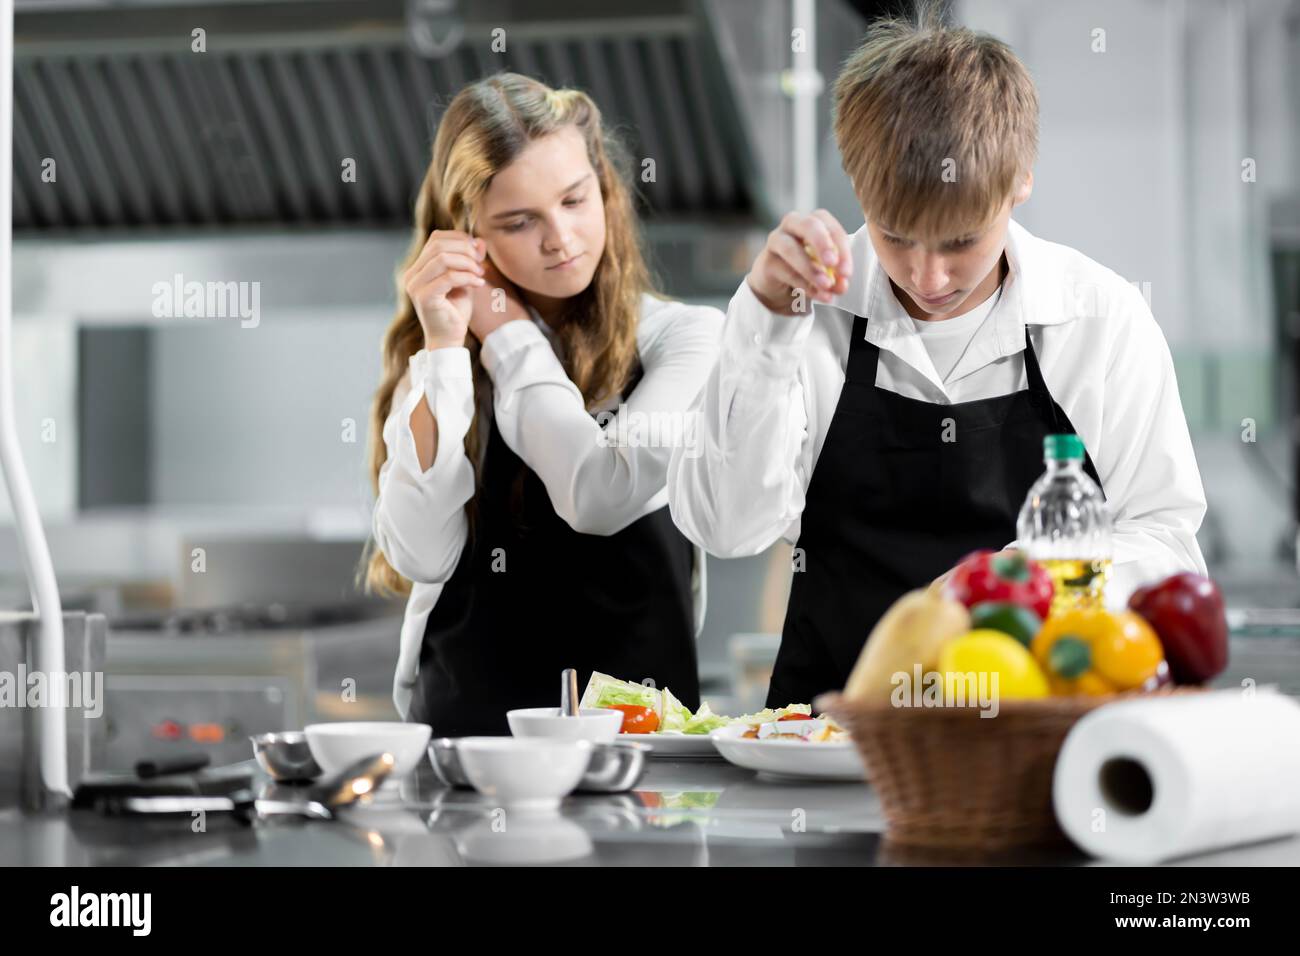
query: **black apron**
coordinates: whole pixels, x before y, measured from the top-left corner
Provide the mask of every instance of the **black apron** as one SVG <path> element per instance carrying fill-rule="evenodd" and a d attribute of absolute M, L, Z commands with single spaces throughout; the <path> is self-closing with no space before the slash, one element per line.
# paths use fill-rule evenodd
<path fill-rule="evenodd" d="M 818 693 L 843 688 L 870 631 L 887 608 L 905 592 L 927 585 L 971 551 L 982 548 L 1000 549 L 1017 538 L 1016 520 L 1030 487 L 1044 473 L 1043 438 L 1076 430 L 1047 389 L 1026 327 L 1024 359 L 1028 389 L 1003 396 L 954 404 L 934 404 L 876 387 L 879 348 L 865 339 L 867 318 L 854 316 L 846 378 L 807 491 L 798 544 L 805 566 L 793 574 L 790 600 L 767 699 L 768 707 L 811 702 Z M 1084 471 L 1101 486 L 1096 470 L 1085 449 Z"/>
<path fill-rule="evenodd" d="M 699 691 L 691 582 L 694 548 L 675 526 L 666 506 L 607 536 L 576 533 L 554 510 L 543 482 L 503 441 L 493 421 L 480 479 L 475 523 L 456 568 L 428 617 L 409 719 L 430 724 L 435 736 L 508 735 L 508 709 L 560 705 L 561 670 L 577 668 L 580 692 L 594 669 L 621 679 L 667 687 L 692 711 L 699 706 Z"/>

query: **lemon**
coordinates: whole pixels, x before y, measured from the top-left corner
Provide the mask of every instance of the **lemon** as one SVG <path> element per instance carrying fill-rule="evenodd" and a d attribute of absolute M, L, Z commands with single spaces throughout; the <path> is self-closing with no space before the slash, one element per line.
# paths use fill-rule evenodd
<path fill-rule="evenodd" d="M 1041 698 L 1050 694 L 1046 676 L 1028 649 L 1013 637 L 993 629 L 975 629 L 946 642 L 940 652 L 938 668 L 944 675 L 945 688 L 952 687 L 954 682 L 965 682 L 974 689 L 966 675 L 989 674 L 986 685 L 989 693 L 994 691 L 991 675 L 997 673 L 996 695 L 1001 699 Z"/>

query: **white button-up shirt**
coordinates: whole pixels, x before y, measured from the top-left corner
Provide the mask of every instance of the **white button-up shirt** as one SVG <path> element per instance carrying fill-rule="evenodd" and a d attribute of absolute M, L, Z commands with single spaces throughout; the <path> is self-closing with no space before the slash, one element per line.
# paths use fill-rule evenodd
<path fill-rule="evenodd" d="M 474 470 L 463 448 L 475 403 L 468 348 L 419 349 L 410 359 L 408 373 L 399 382 L 383 432 L 388 456 L 380 472 L 372 526 L 377 545 L 395 570 L 413 582 L 402 626 L 393 701 L 404 718 L 408 714 L 427 619 L 457 565 L 468 534 L 464 507 L 474 492 Z M 568 377 L 557 354 L 558 340 L 533 309 L 530 321 L 508 321 L 487 336 L 479 356 L 492 382 L 493 408 L 479 410 L 480 448 L 486 451 L 488 415 L 493 415 L 501 438 L 544 483 L 553 508 L 575 531 L 609 536 L 667 504 L 666 476 L 672 445 L 665 441 L 618 441 L 617 419 L 599 423 L 585 407 L 582 395 Z M 717 309 L 644 296 L 636 338 L 644 375 L 626 401 L 625 421 L 684 418 L 717 357 L 723 316 Z M 438 444 L 434 460 L 427 472 L 420 469 L 410 417 L 423 394 L 438 424 Z M 704 620 L 706 589 L 704 554 L 697 549 L 692 585 L 697 636 Z M 616 395 L 596 412 L 618 408 Z M 575 576 L 599 570 L 574 568 Z"/>
<path fill-rule="evenodd" d="M 1119 275 L 1072 249 L 1037 238 L 1011 220 L 1005 245 L 1009 268 L 998 302 L 945 382 L 936 371 L 919 332 L 893 292 L 864 226 L 850 238 L 855 270 L 848 289 L 832 306 L 815 303 L 812 313 L 790 317 L 769 312 L 743 281 L 728 307 L 720 358 L 697 402 L 700 453 L 674 456 L 669 469 L 669 500 L 674 521 L 689 538 L 719 557 L 753 555 L 782 538 L 797 543 L 806 492 L 844 382 L 853 314 L 869 317 L 865 338 L 880 349 L 876 387 L 941 405 L 983 399 L 1027 388 L 1023 346 L 1028 326 L 1047 387 L 1084 441 L 1103 485 L 1113 522 L 1113 575 L 1106 592 L 1108 606 L 1121 606 L 1135 587 L 1182 570 L 1207 573 L 1195 535 L 1206 511 L 1206 501 L 1178 391 L 1169 347 L 1142 294 Z"/>

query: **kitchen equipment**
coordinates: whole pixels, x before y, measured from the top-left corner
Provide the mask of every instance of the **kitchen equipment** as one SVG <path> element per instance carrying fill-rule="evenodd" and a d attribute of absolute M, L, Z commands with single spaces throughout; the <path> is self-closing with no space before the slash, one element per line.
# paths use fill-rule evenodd
<path fill-rule="evenodd" d="M 625 716 L 621 711 L 610 708 L 583 708 L 572 716 L 566 716 L 564 710 L 551 707 L 513 709 L 507 712 L 507 722 L 514 737 L 525 738 L 580 739 L 598 743 L 610 743 L 618 736 Z"/>
<path fill-rule="evenodd" d="M 70 610 L 61 615 L 63 669 L 70 706 L 64 708 L 27 706 L 36 673 L 48 673 L 38 668 L 37 645 L 42 635 L 39 619 L 30 612 L 0 612 L 0 672 L 13 676 L 15 695 L 11 705 L 0 706 L 0 808 L 22 805 L 34 809 L 54 805 L 61 798 L 49 787 L 50 774 L 42 768 L 37 732 L 42 716 L 57 711 L 64 726 L 64 777 L 73 788 L 89 773 L 103 768 L 110 710 L 103 676 L 107 622 L 103 615 Z"/>
<path fill-rule="evenodd" d="M 319 777 L 323 771 L 312 755 L 304 732 L 298 731 L 264 733 L 250 737 L 255 757 L 259 765 L 277 782 L 285 783 L 309 781 Z"/>
<path fill-rule="evenodd" d="M 252 797 L 251 791 L 242 791 L 232 796 L 166 796 L 121 798 L 120 806 L 109 812 L 118 813 L 152 815 L 178 814 L 191 818 L 198 813 L 230 813 L 242 822 L 251 823 L 255 820 L 279 816 L 293 816 L 327 820 L 334 816 L 329 808 L 314 800 L 292 801 L 269 800 Z"/>
<path fill-rule="evenodd" d="M 575 669 L 567 668 L 562 672 L 561 685 L 562 683 L 560 715 L 565 716 L 578 716 L 580 699 L 577 688 L 577 674 Z"/>
<path fill-rule="evenodd" d="M 1300 833 L 1300 703 L 1267 687 L 1248 694 L 1234 688 L 1174 699 L 1128 701 L 1090 712 L 1069 731 L 1057 761 L 1053 781 L 1053 805 L 1061 827 L 1080 848 L 1097 857 L 1128 864 L 1149 864 L 1204 851 Z"/>
<path fill-rule="evenodd" d="M 1057 755 L 1071 727 L 1088 712 L 1118 701 L 1200 693 L 1202 688 L 1169 686 L 1145 693 L 1136 691 L 1104 696 L 1079 696 L 1001 701 L 995 719 L 984 718 L 984 709 L 975 706 L 895 707 L 889 702 L 860 704 L 833 693 L 821 696 L 813 706 L 832 715 L 850 732 L 868 770 L 887 822 L 887 840 L 899 845 L 989 851 L 1028 846 L 1058 846 L 1068 840 L 1058 824 L 1052 803 L 1052 774 Z"/>
<path fill-rule="evenodd" d="M 589 763 L 574 791 L 580 792 L 601 793 L 625 792 L 635 786 L 644 775 L 650 749 L 647 745 L 621 739 L 611 743 L 592 743 Z M 461 765 L 456 738 L 439 738 L 431 741 L 428 750 L 429 758 L 438 779 L 448 788 L 474 789 Z"/>
<path fill-rule="evenodd" d="M 252 771 L 245 766 L 236 765 L 188 773 L 179 773 L 150 778 L 142 778 L 130 772 L 97 771 L 85 775 L 74 790 L 70 806 L 71 810 L 92 810 L 108 812 L 119 806 L 122 799 L 127 797 L 196 796 L 228 796 L 251 787 L 254 779 Z"/>
<path fill-rule="evenodd" d="M 197 812 L 230 813 L 242 822 L 248 823 L 277 816 L 292 816 L 326 820 L 333 819 L 336 811 L 372 796 L 396 767 L 396 762 L 390 753 L 382 753 L 361 758 L 336 774 L 305 791 L 302 799 L 284 800 L 257 798 L 249 788 L 227 795 L 192 795 L 126 796 L 101 803 L 101 809 L 108 813 L 147 814 L 181 814 L 190 819 Z"/>
<path fill-rule="evenodd" d="M 146 779 L 173 774 L 193 772 L 207 767 L 210 763 L 210 757 L 204 753 L 190 753 L 137 761 L 135 768 L 136 776 Z"/>
<path fill-rule="evenodd" d="M 49 548 L 19 441 L 14 396 L 12 314 L 15 295 L 12 257 L 14 102 L 14 7 L 11 0 L 0 0 L 0 468 L 9 497 L 33 610 L 42 612 L 34 622 L 36 640 L 18 642 L 16 658 L 51 681 L 67 673 L 65 618 Z M 56 700 L 32 711 L 22 707 L 19 718 L 0 718 L 0 734 L 18 727 L 10 746 L 20 758 L 7 766 L 18 768 L 18 783 L 0 778 L 0 807 L 6 803 L 6 793 L 19 792 L 24 806 L 34 809 L 63 808 L 70 799 L 68 719 L 78 714 L 68 701 Z"/>
<path fill-rule="evenodd" d="M 618 741 L 611 744 L 593 744 L 588 766 L 575 789 L 580 792 L 605 793 L 623 792 L 634 788 L 644 775 L 650 748 L 646 745 L 628 741 Z"/>
<path fill-rule="evenodd" d="M 313 785 L 307 792 L 326 806 L 335 809 L 352 804 L 372 794 L 380 788 L 390 776 L 397 774 L 401 763 L 392 753 L 384 752 L 359 758 L 342 769 Z"/>
<path fill-rule="evenodd" d="M 536 738 L 494 737 L 466 737 L 457 739 L 457 749 L 461 764 L 468 779 L 478 791 L 501 802 L 508 809 L 518 811 L 551 811 L 557 809 L 561 799 L 575 789 L 589 765 L 592 745 L 589 741 Z"/>
<path fill-rule="evenodd" d="M 307 725 L 304 732 L 312 755 L 325 773 L 338 773 L 366 755 L 385 752 L 393 755 L 397 764 L 385 786 L 391 789 L 398 787 L 401 780 L 415 769 L 430 739 L 432 729 L 428 724 L 374 721 L 370 722 L 339 722 Z"/>
<path fill-rule="evenodd" d="M 392 718 L 391 686 L 395 655 L 386 652 L 401 621 L 360 602 L 317 603 L 284 601 L 268 603 L 249 602 L 115 614 L 107 637 L 104 684 L 109 723 L 103 766 L 125 770 L 143 756 L 166 755 L 172 750 L 208 752 L 215 766 L 248 759 L 248 737 L 332 719 L 362 720 Z M 288 566 L 311 565 L 309 547 L 276 553 L 293 558 Z M 222 563 L 243 561 L 250 548 L 225 550 Z"/>
<path fill-rule="evenodd" d="M 429 759 L 436 776 L 447 787 L 472 789 L 472 785 L 463 770 L 456 748 L 456 740 L 452 738 L 438 738 L 431 741 L 427 750 Z"/>
<path fill-rule="evenodd" d="M 107 801 L 128 796 L 227 796 L 252 786 L 253 774 L 246 766 L 234 765 L 182 774 L 169 774 L 164 777 L 139 778 L 137 774 L 120 771 L 94 771 L 81 780 L 73 792 L 72 810 L 95 810 Z"/>

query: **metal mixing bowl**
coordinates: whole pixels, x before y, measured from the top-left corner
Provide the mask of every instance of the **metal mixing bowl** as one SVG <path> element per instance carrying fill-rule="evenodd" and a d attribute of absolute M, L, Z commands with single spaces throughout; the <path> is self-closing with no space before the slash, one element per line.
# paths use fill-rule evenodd
<path fill-rule="evenodd" d="M 592 753 L 588 767 L 577 787 L 577 791 L 611 793 L 627 791 L 637 784 L 645 772 L 647 756 L 652 750 L 647 744 L 617 740 L 607 744 L 593 744 Z"/>
<path fill-rule="evenodd" d="M 589 765 L 576 788 L 575 792 L 610 793 L 628 791 L 639 782 L 645 771 L 647 756 L 651 748 L 644 744 L 631 741 L 616 741 L 612 743 L 593 743 Z M 431 741 L 428 749 L 429 759 L 437 777 L 445 786 L 466 789 L 473 789 L 461 766 L 454 738 L 439 738 Z"/>
<path fill-rule="evenodd" d="M 466 789 L 473 789 L 461 766 L 454 738 L 434 738 L 428 746 L 428 755 L 435 774 L 445 786 Z"/>

